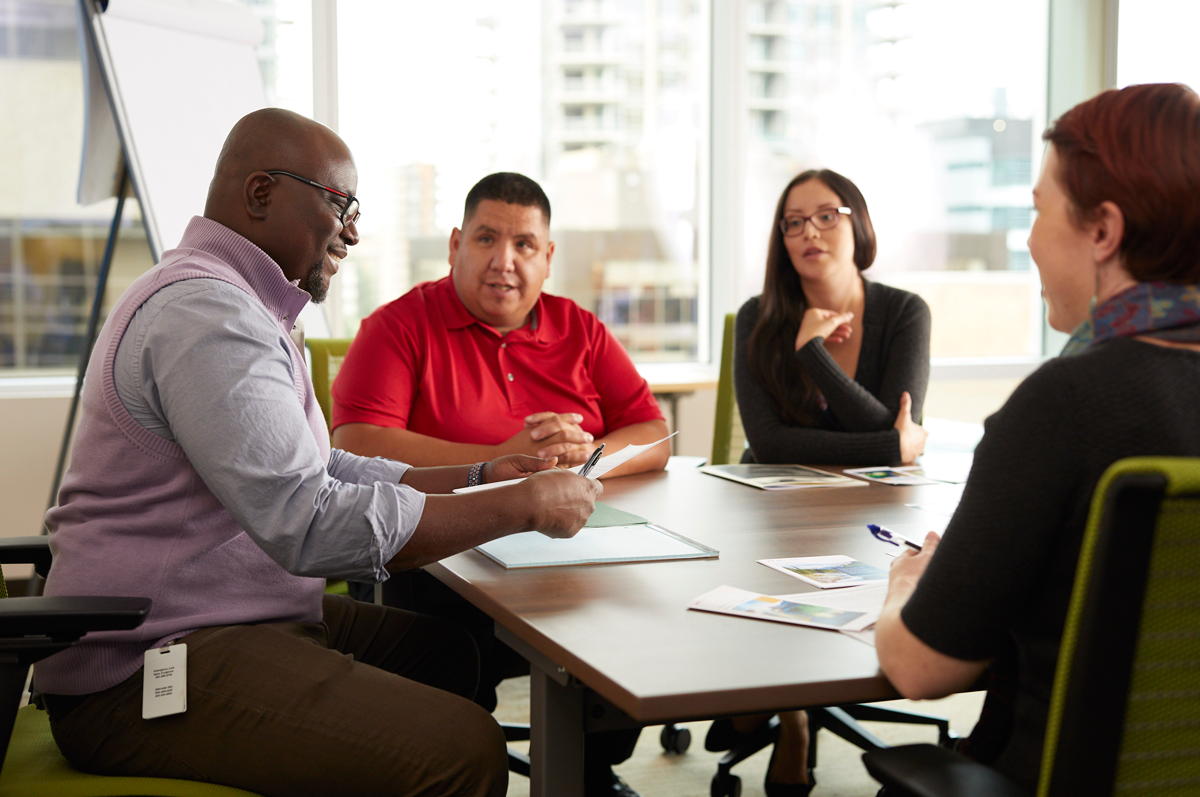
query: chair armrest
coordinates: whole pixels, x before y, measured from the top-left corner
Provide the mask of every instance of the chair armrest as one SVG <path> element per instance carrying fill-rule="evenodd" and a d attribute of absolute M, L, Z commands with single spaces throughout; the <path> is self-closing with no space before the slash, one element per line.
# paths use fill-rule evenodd
<path fill-rule="evenodd" d="M 917 744 L 885 748 L 863 754 L 864 763 L 870 775 L 890 790 L 916 797 L 976 797 L 981 794 L 990 797 L 1032 797 L 1029 793 L 998 772 L 958 753 L 929 744 Z"/>
<path fill-rule="evenodd" d="M 76 639 L 91 631 L 128 630 L 140 626 L 148 614 L 152 604 L 151 599 L 139 597 L 16 597 L 0 600 L 0 637 L 11 639 L 37 635 L 59 640 Z M 0 638 L 0 648 L 4 640 Z"/>
<path fill-rule="evenodd" d="M 25 536 L 0 538 L 0 564 L 32 563 L 36 572 L 44 578 L 48 572 L 51 564 L 52 559 L 47 536 Z"/>

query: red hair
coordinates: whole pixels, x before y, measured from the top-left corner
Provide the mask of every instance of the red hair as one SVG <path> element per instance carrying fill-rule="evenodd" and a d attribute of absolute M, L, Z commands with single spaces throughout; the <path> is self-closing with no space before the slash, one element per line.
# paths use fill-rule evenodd
<path fill-rule="evenodd" d="M 1200 282 L 1200 96 L 1182 84 L 1147 84 L 1105 91 L 1065 112 L 1042 137 L 1054 146 L 1060 163 L 1058 179 L 1071 200 L 1077 223 L 1093 218 L 1102 202 L 1111 201 L 1121 209 L 1126 226 L 1120 249 L 1125 267 L 1137 281 L 1161 281 L 1182 284 Z"/>

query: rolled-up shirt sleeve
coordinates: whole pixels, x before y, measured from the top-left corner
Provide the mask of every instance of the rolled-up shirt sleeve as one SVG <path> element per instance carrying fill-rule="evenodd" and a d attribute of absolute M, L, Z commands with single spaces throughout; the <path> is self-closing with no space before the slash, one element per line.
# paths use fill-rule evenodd
<path fill-rule="evenodd" d="M 421 517 L 426 496 L 398 482 L 409 466 L 391 460 L 363 458 L 335 449 L 325 461 L 296 393 L 294 366 L 285 334 L 263 305 L 233 285 L 206 279 L 181 282 L 165 288 L 144 304 L 123 337 L 114 373 L 121 402 L 142 425 L 177 444 L 207 486 L 251 538 L 282 567 L 297 575 L 377 581 L 388 578 L 385 566 L 410 539 Z"/>

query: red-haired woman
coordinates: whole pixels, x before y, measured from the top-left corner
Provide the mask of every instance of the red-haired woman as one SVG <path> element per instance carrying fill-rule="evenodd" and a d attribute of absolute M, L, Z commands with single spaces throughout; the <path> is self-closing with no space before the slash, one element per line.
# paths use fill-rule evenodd
<path fill-rule="evenodd" d="M 1065 113 L 1043 137 L 1049 144 L 1033 198 L 1037 213 L 1028 244 L 1040 272 L 1051 325 L 1064 332 L 1075 328 L 1076 355 L 1051 360 L 1026 379 L 987 424 L 960 504 L 941 541 L 929 534 L 921 554 L 903 553 L 893 565 L 887 602 L 877 628 L 877 649 L 883 671 L 902 694 L 916 698 L 940 697 L 970 686 L 991 666 L 993 687 L 966 751 L 1031 791 L 1036 789 L 1052 681 L 1091 495 L 1104 469 L 1127 456 L 1200 456 L 1200 274 L 1200 97 L 1183 85 L 1157 84 L 1107 91 Z"/>
<path fill-rule="evenodd" d="M 737 315 L 734 373 L 739 409 L 750 450 L 744 461 L 872 466 L 913 462 L 922 451 L 927 433 L 912 419 L 920 417 L 929 374 L 930 312 L 925 302 L 914 294 L 864 279 L 860 274 L 873 263 L 877 243 L 865 200 L 853 182 L 832 170 L 809 170 L 795 177 L 782 192 L 775 215 L 762 295 L 748 300 Z"/>

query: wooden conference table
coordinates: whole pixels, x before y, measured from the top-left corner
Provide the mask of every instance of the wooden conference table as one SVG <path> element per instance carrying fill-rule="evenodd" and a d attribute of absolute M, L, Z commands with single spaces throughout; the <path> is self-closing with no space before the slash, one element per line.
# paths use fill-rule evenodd
<path fill-rule="evenodd" d="M 427 567 L 432 574 L 497 620 L 497 635 L 531 660 L 531 796 L 536 797 L 581 797 L 583 732 L 782 709 L 891 699 L 898 696 L 879 672 L 874 648 L 837 632 L 686 610 L 692 599 L 722 584 L 773 594 L 821 591 L 755 562 L 759 559 L 791 556 L 844 554 L 887 568 L 887 545 L 873 539 L 865 524 L 879 522 L 911 538 L 945 528 L 946 516 L 904 506 L 954 503 L 961 494 L 962 485 L 894 486 L 872 484 L 850 487 L 764 491 L 685 469 L 606 480 L 603 502 L 640 515 L 721 552 L 718 559 L 506 570 L 473 549 Z"/>

